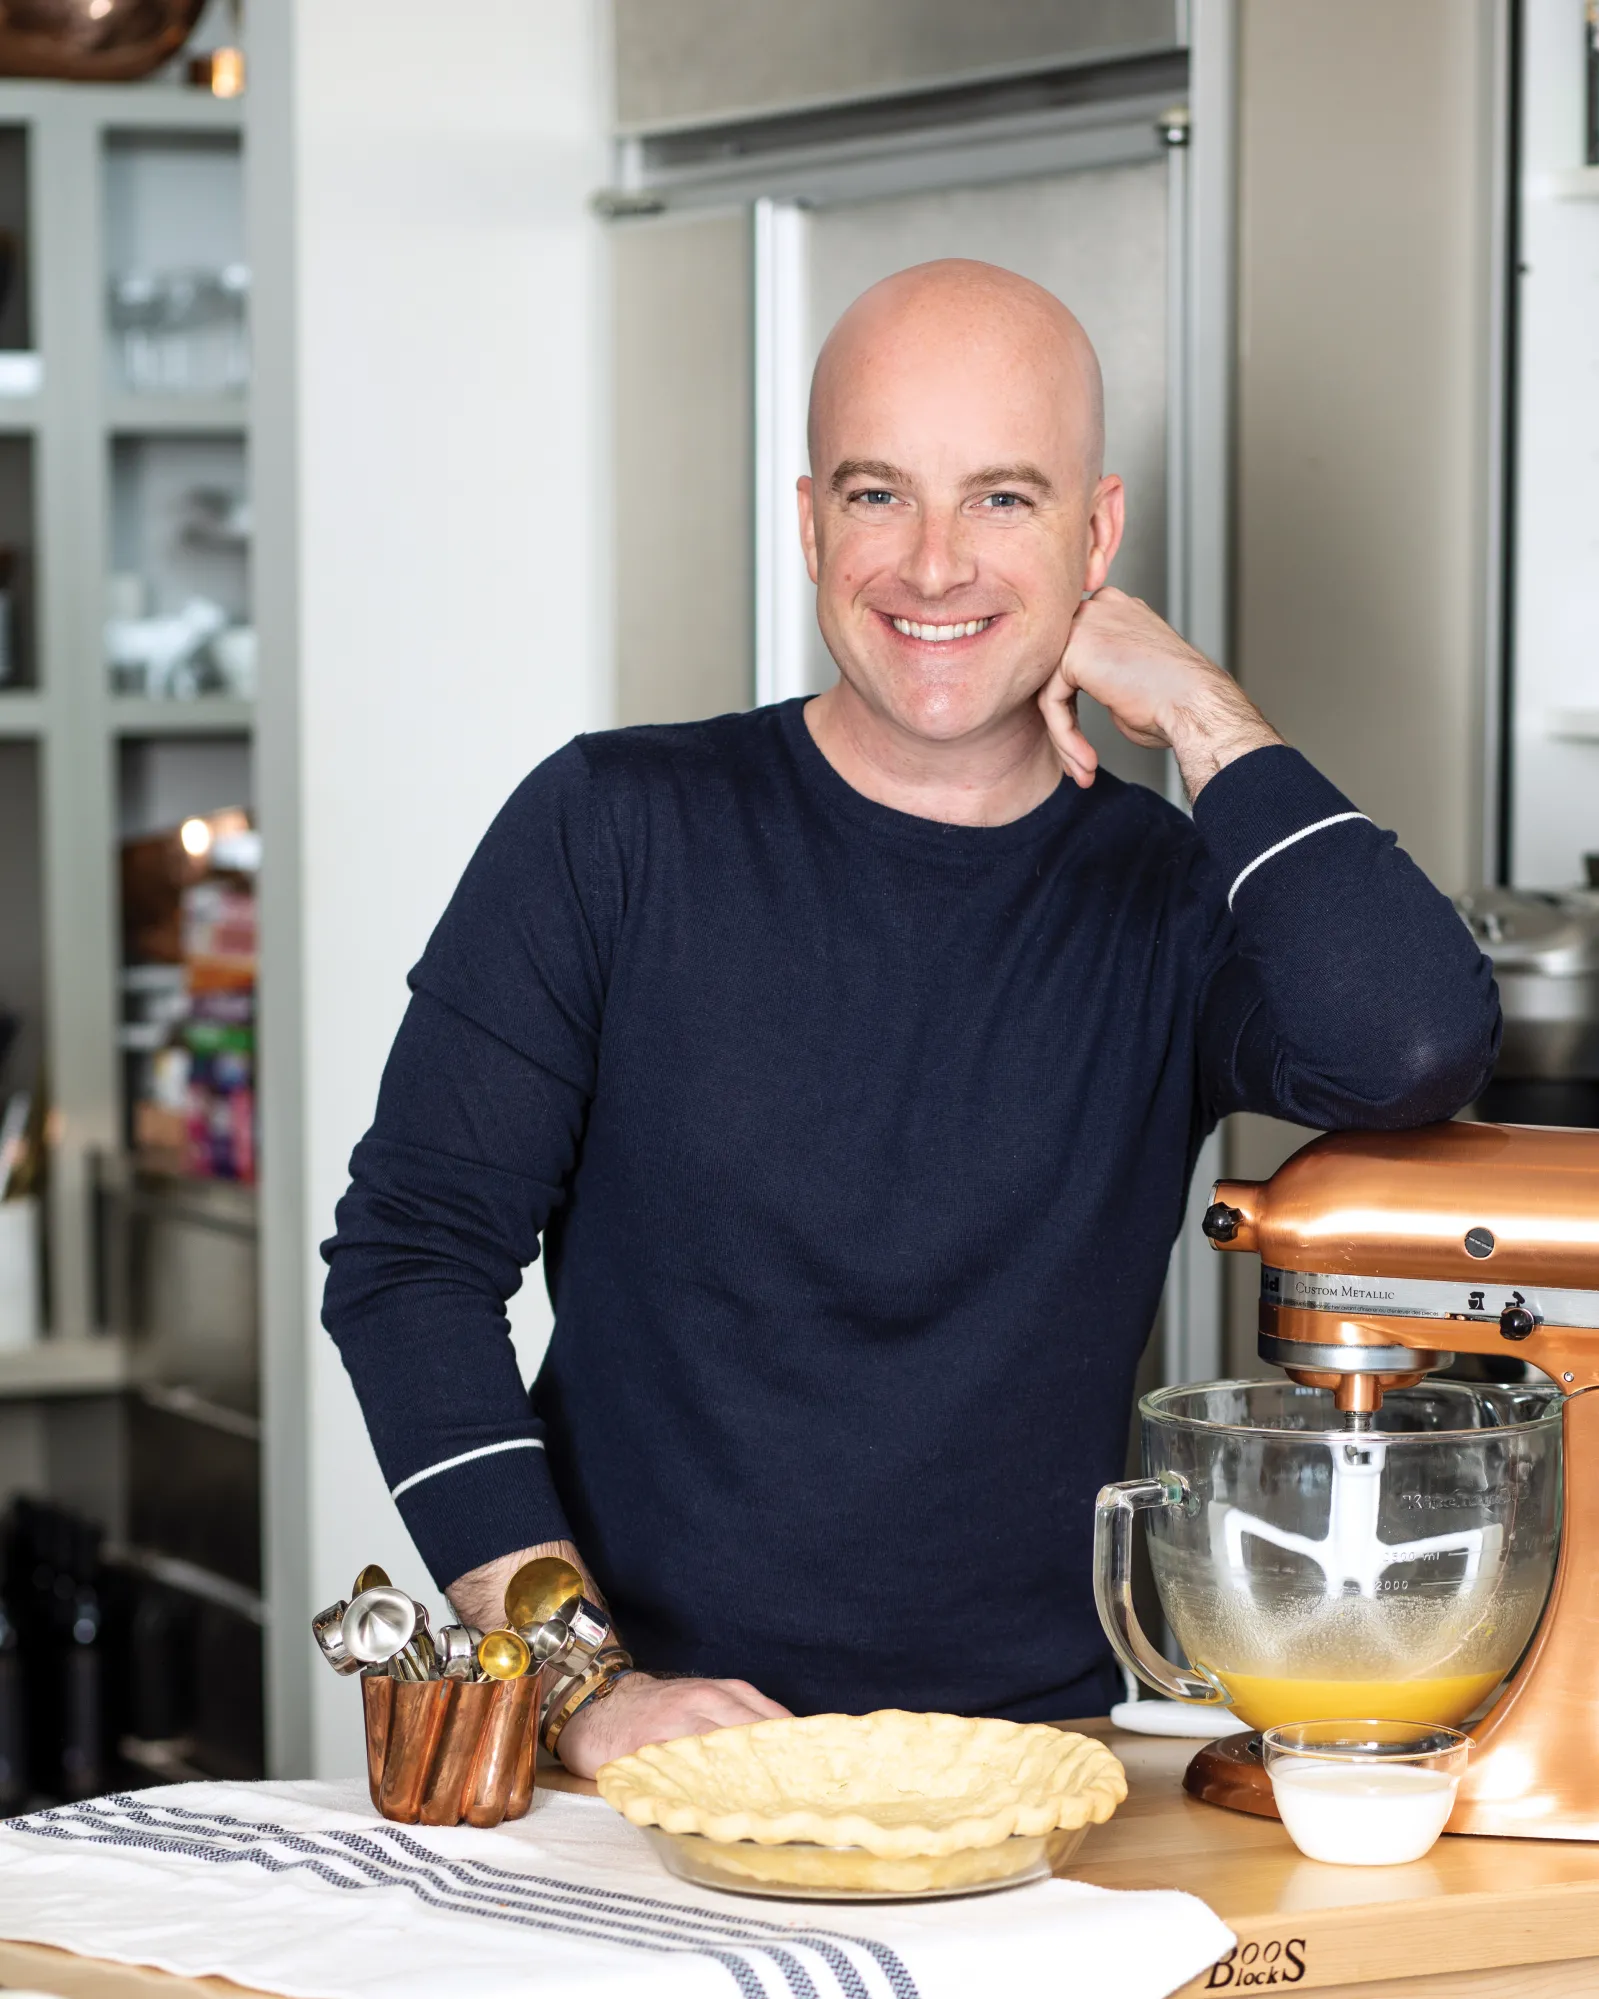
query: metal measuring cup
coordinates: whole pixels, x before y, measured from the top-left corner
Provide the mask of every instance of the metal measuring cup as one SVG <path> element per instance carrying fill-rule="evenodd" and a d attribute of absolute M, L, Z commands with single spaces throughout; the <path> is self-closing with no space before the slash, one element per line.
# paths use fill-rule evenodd
<path fill-rule="evenodd" d="M 364 1590 L 349 1603 L 340 1626 L 344 1649 L 364 1667 L 386 1666 L 392 1678 L 418 1682 L 436 1677 L 437 1660 L 425 1610 L 403 1591 L 382 1585 Z"/>

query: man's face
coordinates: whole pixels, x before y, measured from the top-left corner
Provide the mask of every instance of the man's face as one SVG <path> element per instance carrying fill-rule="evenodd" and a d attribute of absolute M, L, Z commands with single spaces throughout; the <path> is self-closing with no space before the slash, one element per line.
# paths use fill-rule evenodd
<path fill-rule="evenodd" d="M 943 743 L 982 733 L 1027 708 L 1060 659 L 1080 596 L 1103 582 L 1121 532 L 1121 482 L 1095 478 L 1089 390 L 1072 358 L 1041 340 L 921 317 L 851 339 L 831 370 L 813 424 L 813 478 L 800 481 L 801 527 L 823 635 L 846 683 L 877 713 L 914 736 Z"/>

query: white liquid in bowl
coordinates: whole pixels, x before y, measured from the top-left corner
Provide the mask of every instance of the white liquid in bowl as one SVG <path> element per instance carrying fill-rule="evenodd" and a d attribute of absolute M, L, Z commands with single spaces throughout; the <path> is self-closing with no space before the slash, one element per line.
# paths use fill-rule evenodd
<path fill-rule="evenodd" d="M 1342 1865 L 1389 1865 L 1420 1859 L 1436 1842 L 1453 1808 L 1458 1778 L 1449 1772 L 1415 1765 L 1309 1758 L 1280 1760 L 1270 1773 L 1281 1821 L 1300 1850 L 1311 1859 Z"/>

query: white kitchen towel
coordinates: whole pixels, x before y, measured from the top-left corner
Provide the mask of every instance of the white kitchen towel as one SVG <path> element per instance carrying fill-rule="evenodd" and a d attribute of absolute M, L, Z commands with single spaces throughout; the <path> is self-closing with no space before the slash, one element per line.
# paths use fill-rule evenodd
<path fill-rule="evenodd" d="M 1161 1999 L 1229 1949 L 1234 1937 L 1200 1900 L 1176 1891 L 1121 1893 L 1061 1880 L 978 1897 L 908 1905 L 784 1903 L 697 1890 L 666 1873 L 645 1838 L 597 1799 L 541 1790 L 524 1821 L 487 1831 L 396 1826 L 377 1817 L 359 1783 L 180 1784 L 99 1799 L 0 1824 L 0 1936 L 190 1976 L 214 1974 L 293 1999 L 518 1999 L 534 1992 L 582 1993 L 584 1999 L 959 1999 L 1004 1992 L 1008 1999 Z"/>

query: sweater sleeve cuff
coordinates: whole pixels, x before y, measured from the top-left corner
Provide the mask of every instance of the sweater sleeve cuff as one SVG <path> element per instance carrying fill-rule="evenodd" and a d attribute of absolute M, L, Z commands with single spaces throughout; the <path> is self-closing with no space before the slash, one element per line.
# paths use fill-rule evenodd
<path fill-rule="evenodd" d="M 1284 745 L 1271 745 L 1250 752 L 1221 769 L 1204 787 L 1194 805 L 1194 821 L 1225 887 L 1229 905 L 1248 879 L 1278 853 L 1306 838 L 1341 824 L 1369 820 L 1298 752 Z"/>
<path fill-rule="evenodd" d="M 521 1437 L 479 1447 L 424 1467 L 397 1482 L 390 1493 L 437 1586 L 444 1591 L 469 1571 L 522 1548 L 571 1538 L 571 1532 L 551 1477 L 541 1439 Z"/>

